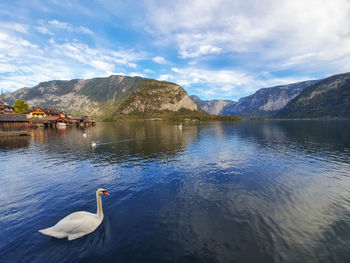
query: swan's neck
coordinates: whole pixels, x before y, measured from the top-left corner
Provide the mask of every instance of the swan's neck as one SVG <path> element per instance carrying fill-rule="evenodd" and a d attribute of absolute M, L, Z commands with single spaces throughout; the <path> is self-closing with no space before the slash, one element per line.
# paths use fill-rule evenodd
<path fill-rule="evenodd" d="M 101 195 L 97 193 L 96 192 L 97 206 L 97 214 L 100 218 L 104 218 L 103 217 L 102 202 Z"/>

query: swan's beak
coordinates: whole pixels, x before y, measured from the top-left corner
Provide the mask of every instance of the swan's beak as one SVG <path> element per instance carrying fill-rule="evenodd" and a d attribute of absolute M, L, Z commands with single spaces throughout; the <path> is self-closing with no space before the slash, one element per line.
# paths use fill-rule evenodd
<path fill-rule="evenodd" d="M 108 195 L 109 195 L 111 194 L 106 191 L 103 191 L 103 194 Z"/>

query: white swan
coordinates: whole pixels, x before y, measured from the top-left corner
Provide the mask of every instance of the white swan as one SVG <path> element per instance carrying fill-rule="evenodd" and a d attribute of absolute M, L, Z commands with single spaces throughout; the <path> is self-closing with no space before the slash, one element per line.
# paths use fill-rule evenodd
<path fill-rule="evenodd" d="M 85 133 L 84 132 L 83 137 L 87 137 L 87 134 Z"/>
<path fill-rule="evenodd" d="M 100 188 L 96 191 L 97 207 L 97 214 L 83 211 L 76 212 L 69 215 L 65 217 L 58 222 L 53 226 L 48 228 L 39 230 L 39 232 L 45 235 L 52 236 L 58 238 L 64 238 L 68 237 L 68 240 L 73 240 L 79 238 L 92 232 L 100 225 L 103 220 L 102 202 L 101 197 L 102 194 L 111 195 L 104 189 Z"/>
<path fill-rule="evenodd" d="M 92 140 L 91 145 L 93 148 L 96 147 L 96 143 L 93 141 Z"/>

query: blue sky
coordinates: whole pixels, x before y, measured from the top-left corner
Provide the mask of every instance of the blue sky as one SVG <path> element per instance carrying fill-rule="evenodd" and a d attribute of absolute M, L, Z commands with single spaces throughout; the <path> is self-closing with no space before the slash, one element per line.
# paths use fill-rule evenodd
<path fill-rule="evenodd" d="M 146 77 L 175 82 L 184 87 L 190 95 L 195 94 L 204 99 L 236 99 L 251 94 L 260 88 L 312 79 L 323 78 L 331 75 L 350 71 L 350 2 L 346 0 L 289 0 L 237 0 L 233 1 L 207 0 L 195 1 L 185 0 L 169 1 L 143 0 L 136 1 L 100 0 L 96 1 L 36 0 L 27 1 L 3 0 L 0 3 L 0 87 L 7 91 L 12 91 L 27 86 L 33 86 L 42 81 L 57 79 L 87 78 L 108 76 L 114 74 Z"/>

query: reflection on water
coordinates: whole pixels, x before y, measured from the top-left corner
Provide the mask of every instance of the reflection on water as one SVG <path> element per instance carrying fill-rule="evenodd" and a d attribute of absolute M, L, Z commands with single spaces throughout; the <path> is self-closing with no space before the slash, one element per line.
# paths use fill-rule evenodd
<path fill-rule="evenodd" d="M 29 146 L 29 137 L 27 136 L 17 136 L 15 137 L 0 137 L 0 148 L 3 149 L 13 149 L 24 148 Z"/>
<path fill-rule="evenodd" d="M 244 121 L 240 122 L 214 122 L 183 125 L 182 131 L 172 123 L 154 122 L 101 123 L 94 127 L 83 129 L 46 129 L 33 131 L 30 138 L 0 140 L 0 163 L 1 167 L 0 188 L 0 257 L 2 262 L 195 262 L 350 262 L 350 178 L 350 121 Z M 112 196 L 102 199 L 105 216 L 103 223 L 94 233 L 75 241 L 59 240 L 41 235 L 37 230 L 51 225 L 69 213 L 80 210 L 95 211 L 95 190 L 100 186 L 108 189 Z M 91 141 L 96 141 L 96 147 L 91 148 Z"/>

